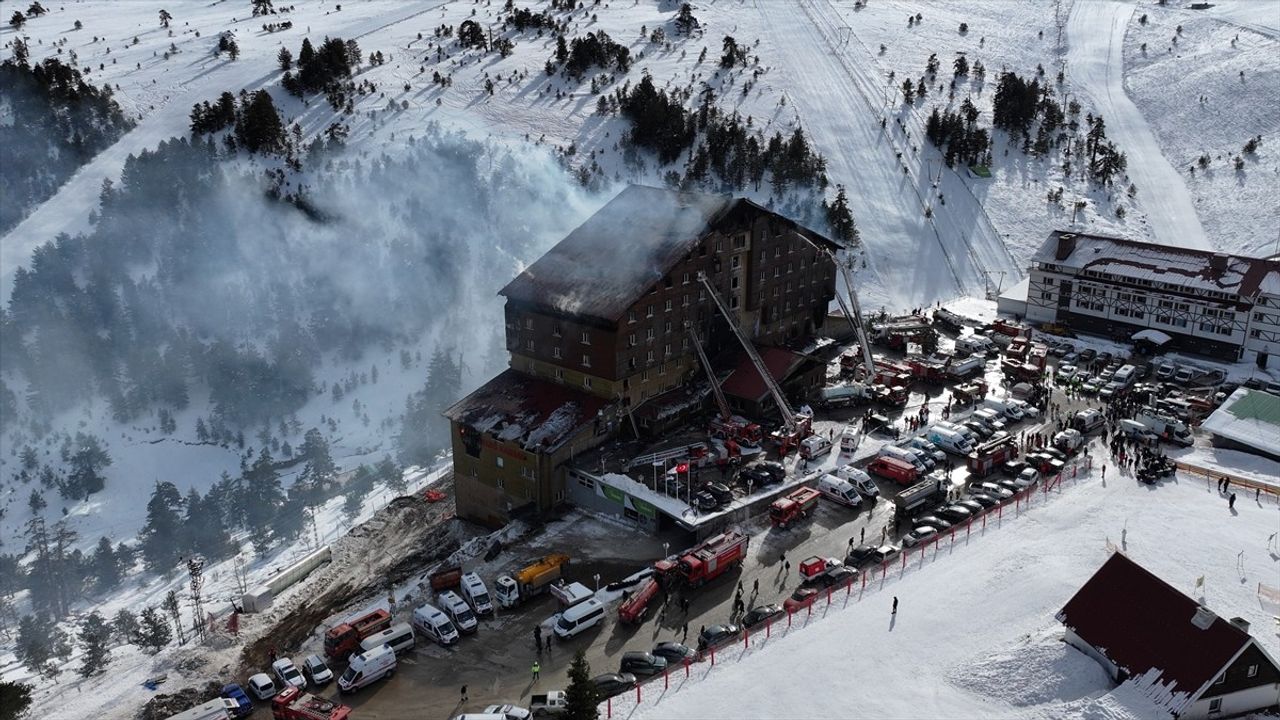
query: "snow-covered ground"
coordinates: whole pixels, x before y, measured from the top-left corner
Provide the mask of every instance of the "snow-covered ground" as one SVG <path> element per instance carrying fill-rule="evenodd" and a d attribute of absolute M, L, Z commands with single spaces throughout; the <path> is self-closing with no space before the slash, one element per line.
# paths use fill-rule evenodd
<path fill-rule="evenodd" d="M 1241 496 L 1233 513 L 1208 480 L 1182 475 L 1153 489 L 1111 469 L 1103 480 L 1096 464 L 1093 472 L 1045 496 L 1037 494 L 1029 510 L 989 519 L 986 530 L 910 557 L 905 570 L 897 569 L 846 599 L 838 593 L 830 608 L 816 603 L 811 619 L 799 614 L 791 631 L 776 626 L 769 640 L 756 633 L 748 650 L 736 644 L 717 653 L 716 666 L 698 665 L 689 680 L 672 677 L 672 690 L 663 694 L 661 682 L 647 687 L 640 707 L 628 696 L 614 700 L 615 718 L 771 718 L 783 714 L 800 717 L 905 717 L 1104 718 L 1111 720 L 1166 717 L 1133 686 L 1113 689 L 1098 664 L 1061 642 L 1062 629 L 1053 616 L 1116 548 L 1182 591 L 1197 597 L 1222 617 L 1243 617 L 1256 627 L 1255 637 L 1274 657 L 1280 654 L 1280 639 L 1268 631 L 1278 608 L 1264 604 L 1257 593 L 1258 582 L 1275 585 L 1280 574 L 1280 555 L 1270 537 L 1280 525 L 1280 507 L 1272 495 L 1255 504 L 1251 494 Z M 783 668 L 800 668 L 791 682 L 761 681 L 784 676 Z M 1252 458 L 1252 468 L 1280 476 L 1280 464 L 1261 469 Z M 894 596 L 901 602 L 896 616 L 889 613 Z M 1194 588 L 1199 576 L 1206 577 L 1202 591 Z"/>

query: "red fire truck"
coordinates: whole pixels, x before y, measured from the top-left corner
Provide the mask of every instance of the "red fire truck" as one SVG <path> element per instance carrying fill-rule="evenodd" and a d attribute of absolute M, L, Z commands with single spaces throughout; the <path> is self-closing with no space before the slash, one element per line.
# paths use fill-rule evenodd
<path fill-rule="evenodd" d="M 785 528 L 796 519 L 807 516 L 811 509 L 818 504 L 820 494 L 817 490 L 807 487 L 799 487 L 771 504 L 769 511 L 770 520 L 774 526 Z"/>
<path fill-rule="evenodd" d="M 649 604 L 659 593 L 661 589 L 658 579 L 652 576 L 640 583 L 635 590 L 619 608 L 619 619 L 623 622 L 634 624 L 642 622 L 647 612 Z"/>
<path fill-rule="evenodd" d="M 348 623 L 339 624 L 326 632 L 324 643 L 325 654 L 332 659 L 344 660 L 353 652 L 359 649 L 361 641 L 374 634 L 390 627 L 391 617 L 385 609 L 377 609 Z"/>
<path fill-rule="evenodd" d="M 745 557 L 749 540 L 746 534 L 736 530 L 729 530 L 710 538 L 681 555 L 676 561 L 664 560 L 655 563 L 655 569 L 659 574 L 674 578 L 678 577 L 690 586 L 697 587 L 717 577 L 732 567 L 740 565 Z"/>
<path fill-rule="evenodd" d="M 272 699 L 272 717 L 276 720 L 348 720 L 351 710 L 348 706 L 310 694 L 304 694 L 298 687 L 288 686 Z"/>
<path fill-rule="evenodd" d="M 1007 437 L 982 444 L 967 456 L 967 466 L 971 473 L 980 477 L 988 475 L 1000 468 L 1002 464 L 1015 458 L 1017 454 L 1017 446 L 1012 437 Z"/>

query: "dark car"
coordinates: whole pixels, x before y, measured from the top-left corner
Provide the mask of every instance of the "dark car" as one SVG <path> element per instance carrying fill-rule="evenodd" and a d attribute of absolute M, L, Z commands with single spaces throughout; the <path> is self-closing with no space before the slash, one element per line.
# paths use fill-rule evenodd
<path fill-rule="evenodd" d="M 962 426 L 968 428 L 978 435 L 983 440 L 990 438 L 994 431 L 984 423 L 974 419 L 970 419 L 961 423 Z"/>
<path fill-rule="evenodd" d="M 935 511 L 935 514 L 942 518 L 947 520 L 953 524 L 965 522 L 973 515 L 972 511 L 965 507 L 957 504 L 953 504 Z"/>
<path fill-rule="evenodd" d="M 922 525 L 932 527 L 941 532 L 951 528 L 952 523 L 936 515 L 926 515 L 915 519 L 912 524 L 918 527 Z"/>
<path fill-rule="evenodd" d="M 1092 362 L 1097 356 L 1097 352 L 1091 348 L 1085 348 L 1079 352 L 1079 360 L 1084 363 Z"/>
<path fill-rule="evenodd" d="M 764 622 L 769 619 L 782 615 L 784 611 L 782 607 L 774 602 L 766 605 L 757 606 L 747 611 L 743 616 L 741 622 L 746 627 L 751 627 Z"/>
<path fill-rule="evenodd" d="M 253 706 L 251 701 L 248 696 L 238 684 L 233 683 L 223 686 L 221 692 L 221 697 L 233 700 L 237 705 L 236 709 L 230 711 L 233 717 L 238 718 L 242 718 L 250 716 L 253 711 Z"/>
<path fill-rule="evenodd" d="M 1027 461 L 1014 459 L 1014 460 L 1007 461 L 1000 466 L 1003 473 L 1012 477 L 1018 476 L 1028 465 Z"/>
<path fill-rule="evenodd" d="M 870 562 L 872 557 L 878 546 L 874 545 L 861 545 L 850 550 L 846 558 L 846 563 L 851 566 L 856 567 L 860 567 Z"/>
<path fill-rule="evenodd" d="M 682 664 L 687 660 L 691 662 L 696 658 L 696 651 L 692 648 L 680 643 L 674 642 L 662 642 L 653 647 L 652 654 L 666 660 L 668 665 L 678 665 Z"/>
<path fill-rule="evenodd" d="M 987 507 L 971 499 L 960 499 L 953 504 L 970 511 L 971 516 L 976 516 L 984 512 Z"/>
<path fill-rule="evenodd" d="M 843 588 L 853 583 L 858 575 L 858 571 L 848 566 L 839 565 L 828 569 L 812 578 L 808 584 L 819 589 L 836 588 Z"/>
<path fill-rule="evenodd" d="M 706 485 L 703 489 L 707 492 L 714 496 L 719 503 L 725 504 L 733 500 L 733 494 L 729 487 L 723 484 L 713 482 Z"/>
<path fill-rule="evenodd" d="M 648 652 L 638 651 L 630 651 L 624 653 L 620 661 L 619 672 L 623 674 L 629 673 L 638 676 L 650 676 L 662 673 L 666 668 L 668 664 L 666 659 Z"/>
<path fill-rule="evenodd" d="M 700 633 L 698 643 L 699 650 L 704 650 L 708 647 L 738 636 L 741 631 L 740 626 L 730 623 L 725 624 L 715 625 L 706 628 Z"/>
<path fill-rule="evenodd" d="M 745 485 L 749 482 L 753 488 L 764 487 L 782 482 L 786 477 L 786 470 L 781 464 L 771 461 L 754 463 L 742 469 L 738 475 L 739 481 Z"/>
<path fill-rule="evenodd" d="M 712 511 L 718 508 L 721 504 L 716 497 L 706 490 L 696 493 L 693 499 L 693 503 L 700 511 Z"/>
<path fill-rule="evenodd" d="M 609 673 L 594 677 L 591 681 L 601 698 L 609 698 L 631 690 L 637 685 L 637 679 L 635 675 L 628 673 Z"/>

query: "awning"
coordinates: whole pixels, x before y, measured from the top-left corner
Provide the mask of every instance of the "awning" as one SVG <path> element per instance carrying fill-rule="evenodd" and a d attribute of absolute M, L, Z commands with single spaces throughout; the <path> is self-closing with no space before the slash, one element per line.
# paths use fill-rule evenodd
<path fill-rule="evenodd" d="M 1136 333 L 1132 336 L 1132 340 L 1137 341 L 1146 341 L 1158 346 L 1166 344 L 1172 340 L 1170 336 L 1163 332 L 1153 329 L 1145 329 Z"/>

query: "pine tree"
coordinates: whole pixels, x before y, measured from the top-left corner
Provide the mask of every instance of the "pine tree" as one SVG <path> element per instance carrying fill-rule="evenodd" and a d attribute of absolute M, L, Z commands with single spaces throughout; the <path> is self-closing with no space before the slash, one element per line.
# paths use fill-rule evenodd
<path fill-rule="evenodd" d="M 65 635 L 50 615 L 43 613 L 23 617 L 19 624 L 17 641 L 14 647 L 15 656 L 28 668 L 43 677 L 54 679 L 60 670 L 59 663 L 67 658 L 71 649 Z"/>
<path fill-rule="evenodd" d="M 903 97 L 903 102 L 906 104 L 913 104 L 915 97 L 914 85 L 911 79 L 907 78 L 903 82 L 901 89 Z"/>
<path fill-rule="evenodd" d="M 140 628 L 138 639 L 138 644 L 153 654 L 169 644 L 172 638 L 172 630 L 162 614 L 154 608 L 147 606 L 139 616 Z"/>
<path fill-rule="evenodd" d="M 180 602 L 176 590 L 170 590 L 166 595 L 162 604 L 163 609 L 169 614 L 177 631 L 178 638 L 180 646 L 186 642 L 184 629 L 181 620 L 181 613 Z"/>
<path fill-rule="evenodd" d="M 141 545 L 143 556 L 148 568 L 155 572 L 167 572 L 177 564 L 180 550 L 179 545 L 179 534 L 180 522 L 177 510 L 182 505 L 181 497 L 176 487 L 171 482 L 157 482 L 147 506 L 147 520 L 141 532 L 142 538 Z"/>
<path fill-rule="evenodd" d="M 829 205 L 825 206 L 827 221 L 835 238 L 848 244 L 854 244 L 858 243 L 859 235 L 847 199 L 846 191 L 843 185 L 837 185 L 837 194 L 835 200 Z"/>
<path fill-rule="evenodd" d="M 282 71 L 289 71 L 292 67 L 292 53 L 287 48 L 282 47 L 277 56 L 277 61 L 279 66 Z"/>
<path fill-rule="evenodd" d="M 209 436 L 207 428 L 204 422 L 203 418 L 197 418 L 196 428 L 195 429 L 198 442 L 204 443 L 209 441 Z"/>
<path fill-rule="evenodd" d="M 27 684 L 5 681 L 0 681 L 0 717 L 4 720 L 18 720 L 23 719 L 32 702 L 31 687 Z"/>
<path fill-rule="evenodd" d="M 137 616 L 127 609 L 123 608 L 117 612 L 112 621 L 112 629 L 118 642 L 129 644 L 138 644 L 141 628 Z"/>
<path fill-rule="evenodd" d="M 107 644 L 110 640 L 111 628 L 98 612 L 94 611 L 81 622 L 79 633 L 79 638 L 83 646 L 83 652 L 81 660 L 80 675 L 85 678 L 104 673 L 109 660 L 110 650 Z"/>
<path fill-rule="evenodd" d="M 332 482 L 336 475 L 336 467 L 332 459 L 328 442 L 317 428 L 311 428 L 305 433 L 303 445 L 299 449 L 300 455 L 305 458 L 310 469 L 310 475 L 312 483 L 321 490 Z"/>
<path fill-rule="evenodd" d="M 77 432 L 75 439 L 76 449 L 70 460 L 71 467 L 68 477 L 68 495 L 73 498 L 80 499 L 100 491 L 105 487 L 105 480 L 101 471 L 112 464 L 112 460 L 97 436 Z"/>
<path fill-rule="evenodd" d="M 601 700 L 596 686 L 591 682 L 590 669 L 583 650 L 577 650 L 568 673 L 569 683 L 566 692 L 566 708 L 562 717 L 566 720 L 599 720 L 598 704 Z"/>
<path fill-rule="evenodd" d="M 238 59 L 239 53 L 238 43 L 234 39 L 230 39 L 227 44 L 227 51 L 231 60 L 234 61 Z"/>
<path fill-rule="evenodd" d="M 42 495 L 37 489 L 33 488 L 29 496 L 28 503 L 32 515 L 38 515 L 40 511 L 47 507 L 47 503 Z"/>
<path fill-rule="evenodd" d="M 263 448 L 251 467 L 244 473 L 238 509 L 243 520 L 250 533 L 251 540 L 256 551 L 260 554 L 265 553 L 270 547 L 272 540 L 272 522 L 276 519 L 278 508 L 284 503 L 285 499 L 278 474 L 274 467 L 274 462 L 268 449 Z"/>
<path fill-rule="evenodd" d="M 172 20 L 171 14 L 165 9 L 159 9 L 159 21 L 162 28 L 169 28 Z"/>
<path fill-rule="evenodd" d="M 105 537 L 101 537 L 89 562 L 91 574 L 94 578 L 97 592 L 103 592 L 115 588 L 121 582 L 122 574 L 119 559 L 109 539 Z"/>
<path fill-rule="evenodd" d="M 252 96 L 236 124 L 236 138 L 239 143 L 251 152 L 276 152 L 283 148 L 285 141 L 285 129 L 270 94 L 264 90 L 258 90 Z"/>
<path fill-rule="evenodd" d="M 298 56 L 298 66 L 300 69 L 310 65 L 314 61 L 315 53 L 313 46 L 308 38 L 304 38 Z"/>
<path fill-rule="evenodd" d="M 407 489 L 407 482 L 404 477 L 403 469 L 394 462 L 389 456 L 385 456 L 375 467 L 375 473 L 379 480 L 385 484 L 390 490 L 398 494 L 404 493 Z"/>
<path fill-rule="evenodd" d="M 699 25 L 698 21 L 694 15 L 690 4 L 686 2 L 682 4 L 678 12 L 675 24 L 678 33 L 685 35 L 690 35 Z"/>

